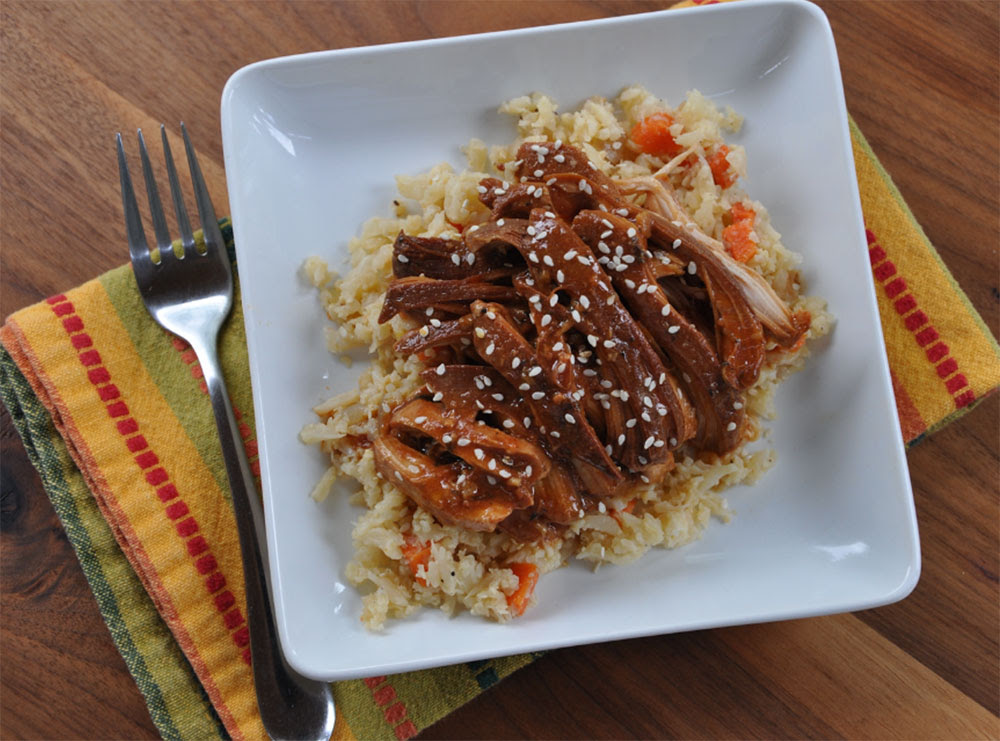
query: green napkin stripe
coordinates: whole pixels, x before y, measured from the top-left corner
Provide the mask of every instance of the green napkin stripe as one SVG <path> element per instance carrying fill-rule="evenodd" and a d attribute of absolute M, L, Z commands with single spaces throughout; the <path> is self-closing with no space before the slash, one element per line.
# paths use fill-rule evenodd
<path fill-rule="evenodd" d="M 24 444 L 29 458 L 41 477 L 46 492 L 65 530 L 114 642 L 145 700 L 152 720 L 162 736 L 168 739 L 226 738 L 226 734 L 199 682 L 115 540 L 47 412 L 6 350 L 0 347 L 0 395 Z M 156 650 L 147 656 L 136 644 L 137 638 Z M 141 623 L 146 635 L 137 635 L 128 623 Z M 125 595 L 129 603 L 127 620 L 118 595 Z M 165 688 L 153 676 L 168 677 Z M 101 543 L 105 556 L 98 556 L 97 541 Z M 164 699 L 165 689 L 172 695 L 169 703 Z M 168 704 L 181 711 L 170 714 Z"/>

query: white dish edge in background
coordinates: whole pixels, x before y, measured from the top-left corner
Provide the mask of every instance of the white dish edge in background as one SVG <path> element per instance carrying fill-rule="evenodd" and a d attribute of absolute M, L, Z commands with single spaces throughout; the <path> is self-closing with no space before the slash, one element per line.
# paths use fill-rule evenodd
<path fill-rule="evenodd" d="M 870 273 L 836 52 L 828 23 L 819 9 L 803 0 L 750 1 L 498 33 L 309 54 L 258 62 L 234 73 L 222 94 L 222 130 L 253 386 L 276 617 L 283 649 L 290 663 L 305 675 L 331 680 L 398 672 L 521 652 L 662 633 L 851 611 L 897 601 L 914 589 L 920 566 L 917 526 Z M 803 254 L 802 271 L 810 292 L 827 297 L 838 326 L 816 349 L 805 370 L 778 389 L 779 418 L 769 425 L 778 463 L 753 487 L 736 487 L 726 494 L 735 516 L 729 524 L 713 521 L 700 541 L 672 552 L 656 548 L 631 566 L 590 569 L 579 562 L 541 578 L 536 607 L 504 626 L 466 614 L 454 618 L 427 608 L 373 635 L 360 625 L 360 594 L 343 576 L 352 551 L 350 528 L 360 514 L 339 491 L 319 505 L 307 496 L 327 466 L 321 454 L 297 439 L 316 402 L 353 386 L 361 368 L 348 369 L 324 349 L 326 320 L 315 292 L 298 275 L 304 257 L 318 254 L 343 273 L 347 242 L 371 215 L 389 215 L 396 173 L 418 173 L 445 159 L 462 169 L 461 146 L 474 136 L 496 145 L 515 138 L 513 119 L 495 112 L 505 99 L 537 90 L 556 98 L 566 111 L 594 94 L 610 97 L 637 82 L 676 105 L 691 87 L 746 116 L 744 130 L 728 139 L 747 146 L 749 194 L 765 204 L 787 247 Z"/>

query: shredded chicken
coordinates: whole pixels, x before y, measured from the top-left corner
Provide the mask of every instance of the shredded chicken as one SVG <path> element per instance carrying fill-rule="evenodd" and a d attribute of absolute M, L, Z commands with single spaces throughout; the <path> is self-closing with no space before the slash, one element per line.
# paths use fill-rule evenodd
<path fill-rule="evenodd" d="M 793 314 L 758 272 L 731 258 L 722 246 L 693 225 L 665 184 L 654 176 L 618 182 L 597 171 L 579 150 L 558 143 L 535 142 L 520 147 L 514 184 L 490 178 L 480 182 L 481 201 L 492 211 L 490 220 L 449 241 L 400 235 L 395 242 L 393 272 L 379 321 L 402 313 L 423 323 L 396 342 L 398 353 L 419 353 L 432 367 L 424 372 L 425 388 L 414 398 L 387 414 L 374 449 L 378 471 L 443 522 L 486 531 L 500 528 L 523 540 L 548 537 L 638 482 L 660 479 L 674 466 L 673 452 L 682 447 L 721 454 L 737 448 L 745 433 L 742 392 L 757 380 L 768 339 L 791 347 L 808 330 L 808 314 Z M 645 193 L 642 207 L 628 197 Z"/>

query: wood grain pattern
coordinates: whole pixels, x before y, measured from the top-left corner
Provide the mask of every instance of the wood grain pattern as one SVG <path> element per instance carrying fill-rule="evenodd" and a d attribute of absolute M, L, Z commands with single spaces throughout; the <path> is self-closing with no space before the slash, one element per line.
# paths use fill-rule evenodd
<path fill-rule="evenodd" d="M 846 737 L 857 738 L 995 738 L 1000 736 L 1000 612 L 998 608 L 998 399 L 994 398 L 910 452 L 909 461 L 921 530 L 924 573 L 913 595 L 894 606 L 848 615 L 650 638 L 552 652 L 423 733 L 425 738 L 702 738 Z M 0 5 L 0 192 L 3 316 L 124 262 L 124 238 L 112 145 L 114 131 L 184 119 L 192 130 L 218 211 L 227 212 L 218 112 L 218 94 L 229 75 L 245 63 L 280 54 L 519 27 L 660 9 L 668 3 L 563 0 L 559 2 L 145 2 L 9 0 Z M 997 145 L 1000 6 L 995 2 L 857 2 L 823 2 L 837 41 L 849 109 L 957 279 L 994 333 L 998 332 L 997 210 L 1000 205 L 1000 156 Z M 110 639 L 70 547 L 4 411 L 3 415 L 0 565 L 0 738 L 156 738 L 144 704 Z"/>

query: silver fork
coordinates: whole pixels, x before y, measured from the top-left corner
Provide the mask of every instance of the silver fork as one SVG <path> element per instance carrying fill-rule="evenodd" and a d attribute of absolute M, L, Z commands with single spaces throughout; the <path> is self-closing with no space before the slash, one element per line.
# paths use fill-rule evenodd
<path fill-rule="evenodd" d="M 266 566 L 267 559 L 263 512 L 240 438 L 217 355 L 218 331 L 233 306 L 233 281 L 231 265 L 207 189 L 183 122 L 181 128 L 204 238 L 204 253 L 197 247 L 190 226 L 164 126 L 161 131 L 166 166 L 181 239 L 182 255 L 175 254 L 141 130 L 138 135 L 141 160 L 159 256 L 156 262 L 146 240 L 120 134 L 116 137 L 123 206 L 133 271 L 146 309 L 161 326 L 188 342 L 198 357 L 212 404 L 231 490 L 246 583 L 247 613 L 255 688 L 263 725 L 273 739 L 329 739 L 333 729 L 335 714 L 330 685 L 300 676 L 287 663 L 278 645 Z"/>

